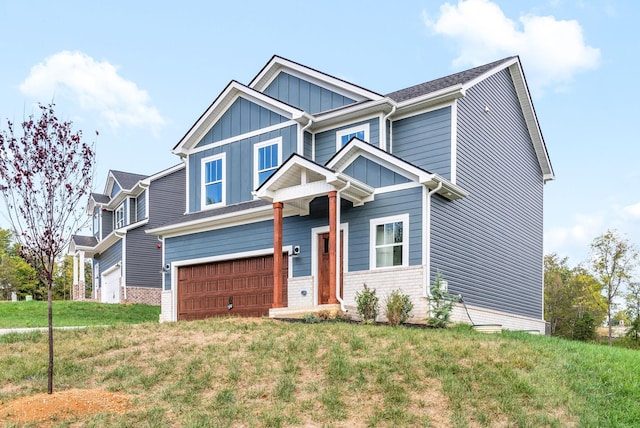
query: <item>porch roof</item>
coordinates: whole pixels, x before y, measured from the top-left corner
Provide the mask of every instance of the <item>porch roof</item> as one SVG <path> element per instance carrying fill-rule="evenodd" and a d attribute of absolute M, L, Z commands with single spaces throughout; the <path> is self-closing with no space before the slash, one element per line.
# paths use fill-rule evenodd
<path fill-rule="evenodd" d="M 259 199 L 272 203 L 277 202 L 283 202 L 290 206 L 296 207 L 301 215 L 308 214 L 310 202 L 315 198 L 326 194 L 331 191 L 340 191 L 341 198 L 348 200 L 355 206 L 359 206 L 374 199 L 374 188 L 347 175 L 321 165 L 294 153 L 253 193 Z"/>

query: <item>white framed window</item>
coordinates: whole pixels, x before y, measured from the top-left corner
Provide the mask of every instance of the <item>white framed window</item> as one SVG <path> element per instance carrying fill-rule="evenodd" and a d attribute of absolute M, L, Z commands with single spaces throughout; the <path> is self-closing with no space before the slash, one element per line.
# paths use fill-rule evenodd
<path fill-rule="evenodd" d="M 100 211 L 98 208 L 94 209 L 93 218 L 93 235 L 99 237 L 101 236 L 100 225 Z"/>
<path fill-rule="evenodd" d="M 402 214 L 402 215 L 373 219 L 370 220 L 370 265 L 371 269 L 399 266 L 408 266 L 409 232 L 409 214 Z"/>
<path fill-rule="evenodd" d="M 355 137 L 365 142 L 369 142 L 369 123 L 366 123 L 338 131 L 336 131 L 336 151 L 337 151 L 349 142 L 353 138 Z"/>
<path fill-rule="evenodd" d="M 265 180 L 271 176 L 276 169 L 280 166 L 282 159 L 282 137 L 254 144 L 254 188 L 259 187 Z"/>
<path fill-rule="evenodd" d="M 225 165 L 226 155 L 223 153 L 218 155 L 213 156 L 202 159 L 202 187 L 201 191 L 202 197 L 201 201 L 203 209 L 207 208 L 211 208 L 225 204 L 226 197 L 225 180 Z"/>
<path fill-rule="evenodd" d="M 133 197 L 129 197 L 129 219 L 130 219 L 129 223 L 132 224 L 137 222 L 138 221 L 137 204 L 137 198 Z"/>
<path fill-rule="evenodd" d="M 116 209 L 114 213 L 114 229 L 118 229 L 124 227 L 125 225 L 125 205 L 123 201 Z"/>

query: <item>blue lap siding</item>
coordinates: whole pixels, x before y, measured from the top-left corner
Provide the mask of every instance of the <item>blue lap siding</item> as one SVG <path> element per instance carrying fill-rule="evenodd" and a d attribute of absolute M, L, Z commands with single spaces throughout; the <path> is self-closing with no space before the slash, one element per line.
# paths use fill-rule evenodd
<path fill-rule="evenodd" d="M 448 281 L 450 293 L 463 294 L 465 301 L 469 304 L 536 318 L 542 318 L 542 237 L 543 179 L 512 84 L 509 72 L 505 70 L 471 88 L 466 97 L 458 101 L 458 114 L 457 184 L 470 193 L 468 197 L 452 203 L 436 195 L 433 199 L 432 245 L 431 279 L 439 270 Z M 485 105 L 491 109 L 485 113 Z"/>

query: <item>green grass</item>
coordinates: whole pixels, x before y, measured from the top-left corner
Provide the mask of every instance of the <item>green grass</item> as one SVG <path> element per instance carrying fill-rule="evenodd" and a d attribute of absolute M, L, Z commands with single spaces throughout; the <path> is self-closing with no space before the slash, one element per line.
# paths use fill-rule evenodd
<path fill-rule="evenodd" d="M 111 325 L 122 323 L 129 324 L 135 324 L 153 321 L 157 322 L 160 312 L 160 307 L 138 304 L 127 305 L 107 304 L 91 302 L 52 301 L 53 313 L 53 323 L 54 327 L 71 326 Z M 44 327 L 48 326 L 48 317 L 47 302 L 41 301 L 23 301 L 19 302 L 0 302 L 0 328 Z"/>
<path fill-rule="evenodd" d="M 637 351 L 607 347 L 521 333 L 481 334 L 465 326 L 439 330 L 337 323 L 288 323 L 271 320 L 218 319 L 191 322 L 133 325 L 56 332 L 56 360 L 55 389 L 96 388 L 129 394 L 134 404 L 127 414 L 86 415 L 53 426 L 246 426 L 251 427 L 328 426 L 540 427 L 599 426 L 633 427 L 640 418 L 640 355 Z M 14 398 L 46 390 L 46 334 L 0 336 L 0 406 Z"/>

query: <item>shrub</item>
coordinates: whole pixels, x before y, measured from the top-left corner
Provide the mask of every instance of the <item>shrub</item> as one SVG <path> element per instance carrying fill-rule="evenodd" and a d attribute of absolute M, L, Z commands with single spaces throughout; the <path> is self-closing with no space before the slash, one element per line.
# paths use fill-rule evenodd
<path fill-rule="evenodd" d="M 363 292 L 356 292 L 355 298 L 357 307 L 357 312 L 364 323 L 374 323 L 377 317 L 379 309 L 379 300 L 375 293 L 375 289 L 369 289 L 365 283 Z"/>
<path fill-rule="evenodd" d="M 458 299 L 449 295 L 447 290 L 444 289 L 443 278 L 438 271 L 434 283 L 430 286 L 431 295 L 429 298 L 429 309 L 430 315 L 428 319 L 428 325 L 437 328 L 445 328 L 450 322 L 450 317 L 453 306 Z"/>
<path fill-rule="evenodd" d="M 408 320 L 410 314 L 413 309 L 413 304 L 411 301 L 409 296 L 404 294 L 399 290 L 395 290 L 386 298 L 385 305 L 385 315 L 390 325 L 395 326 L 404 323 Z"/>
<path fill-rule="evenodd" d="M 307 323 L 313 324 L 314 323 L 318 323 L 320 322 L 320 318 L 319 318 L 314 314 L 308 314 L 304 316 L 304 322 Z"/>
<path fill-rule="evenodd" d="M 596 335 L 596 326 L 595 318 L 593 314 L 589 312 L 585 312 L 574 321 L 573 326 L 573 339 L 583 341 L 591 341 L 595 339 Z"/>

